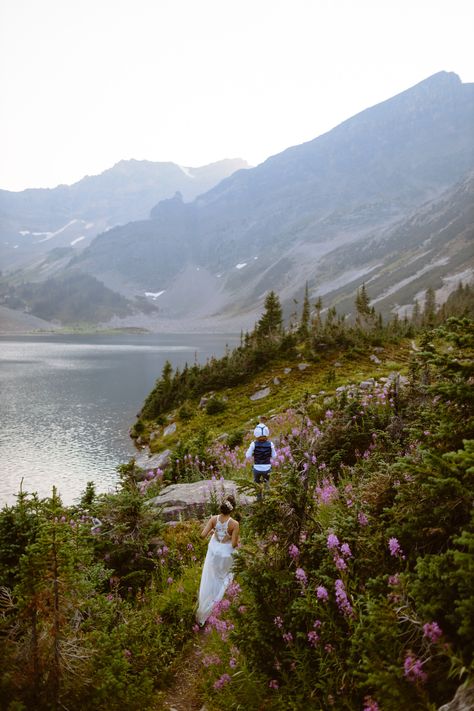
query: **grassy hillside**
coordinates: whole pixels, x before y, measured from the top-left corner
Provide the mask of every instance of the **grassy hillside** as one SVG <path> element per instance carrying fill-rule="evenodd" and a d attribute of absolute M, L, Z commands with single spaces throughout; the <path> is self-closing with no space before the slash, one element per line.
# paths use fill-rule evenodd
<path fill-rule="evenodd" d="M 309 325 L 304 318 L 289 335 L 278 320 L 263 318 L 237 351 L 184 377 L 166 366 L 149 399 L 134 427 L 134 435 L 155 451 L 172 448 L 171 466 L 138 480 L 134 461 L 120 468 L 121 479 L 116 494 L 96 496 L 90 485 L 78 506 L 64 508 L 56 495 L 43 501 L 25 493 L 0 513 L 1 647 L 0 693 L 6 709 L 36 708 L 159 709 L 206 709 L 398 711 L 402 708 L 431 711 L 451 698 L 460 683 L 471 679 L 474 640 L 472 503 L 474 455 L 473 428 L 474 328 L 470 319 L 454 317 L 410 335 L 413 324 L 381 324 L 359 298 L 359 324 L 350 328 L 331 314 L 323 325 L 316 317 Z M 256 491 L 243 455 L 258 415 L 266 414 L 278 451 L 265 500 L 241 512 L 242 543 L 236 555 L 234 583 L 200 632 L 194 624 L 194 610 L 206 543 L 199 538 L 200 522 L 187 520 L 168 527 L 148 501 L 168 483 L 223 476 L 238 481 L 242 490 Z M 223 373 L 239 364 L 234 387 L 216 387 Z M 265 387 L 271 390 L 260 400 L 250 398 Z M 176 431 L 166 436 L 166 426 L 176 423 Z"/>

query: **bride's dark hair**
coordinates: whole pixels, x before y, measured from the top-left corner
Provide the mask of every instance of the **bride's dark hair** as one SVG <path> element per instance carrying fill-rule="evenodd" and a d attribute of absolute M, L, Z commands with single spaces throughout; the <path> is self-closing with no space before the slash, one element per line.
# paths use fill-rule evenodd
<path fill-rule="evenodd" d="M 220 508 L 220 512 L 225 515 L 230 514 L 235 508 L 236 504 L 234 496 L 230 494 L 230 495 L 226 496 L 224 500 L 222 502 Z"/>

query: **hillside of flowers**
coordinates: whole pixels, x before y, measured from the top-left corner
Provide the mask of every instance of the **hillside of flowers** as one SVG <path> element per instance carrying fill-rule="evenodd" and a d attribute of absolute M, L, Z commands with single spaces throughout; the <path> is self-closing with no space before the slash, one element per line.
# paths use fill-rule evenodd
<path fill-rule="evenodd" d="M 401 385 L 396 380 L 374 381 L 370 387 L 349 386 L 341 389 L 328 405 L 310 404 L 284 416 L 288 419 L 281 438 L 269 496 L 242 523 L 246 535 L 238 556 L 236 581 L 207 623 L 208 650 L 203 659 L 204 693 L 212 702 L 209 708 L 296 709 L 354 709 L 365 710 L 434 709 L 451 698 L 472 671 L 474 628 L 474 535 L 472 513 L 474 483 L 473 396 L 473 327 L 467 320 L 453 320 L 424 336 L 422 349 L 412 361 L 410 377 Z"/>
<path fill-rule="evenodd" d="M 474 536 L 473 523 L 474 459 L 474 328 L 463 288 L 461 316 L 425 311 L 418 322 L 382 324 L 360 292 L 357 324 L 350 326 L 333 312 L 323 321 L 319 309 L 285 332 L 277 300 L 272 300 L 253 334 L 244 338 L 240 349 L 224 358 L 221 373 L 238 365 L 242 370 L 233 387 L 219 388 L 219 361 L 185 375 L 167 370 L 148 399 L 132 433 L 156 448 L 162 443 L 150 437 L 167 415 L 181 423 L 169 467 L 141 473 L 133 460 L 120 468 L 116 491 L 98 496 L 90 484 L 75 506 L 64 506 L 55 490 L 47 500 L 20 490 L 16 504 L 0 510 L 0 707 L 12 711 L 27 709 L 169 709 L 175 699 L 169 695 L 189 668 L 182 710 L 219 709 L 271 710 L 434 711 L 472 678 L 474 637 Z M 208 515 L 217 511 L 221 478 L 236 480 L 241 492 L 256 493 L 245 456 L 258 403 L 247 409 L 246 382 L 257 388 L 262 376 L 246 369 L 266 348 L 265 368 L 293 369 L 267 406 L 270 430 L 277 449 L 269 489 L 262 502 L 240 510 L 242 542 L 235 555 L 235 579 L 202 630 L 195 625 L 194 613 L 206 543 L 200 536 L 203 521 L 189 520 L 170 526 L 149 502 L 166 484 L 211 479 Z M 376 347 L 387 365 L 370 360 Z M 212 391 L 204 410 L 198 407 L 200 397 Z M 299 372 L 302 358 L 312 366 Z"/>

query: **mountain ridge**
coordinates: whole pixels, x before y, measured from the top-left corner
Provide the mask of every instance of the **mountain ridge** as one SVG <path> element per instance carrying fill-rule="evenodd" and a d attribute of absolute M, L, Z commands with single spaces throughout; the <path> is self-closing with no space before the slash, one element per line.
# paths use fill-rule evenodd
<path fill-rule="evenodd" d="M 403 239 L 397 231 L 403 223 L 409 226 L 412 242 L 422 238 L 416 214 L 420 210 L 420 221 L 428 203 L 441 215 L 435 226 L 447 240 L 438 250 L 444 262 L 422 279 L 419 286 L 445 288 L 445 280 L 460 272 L 472 278 L 472 256 L 467 248 L 460 249 L 462 238 L 441 222 L 449 217 L 449 208 L 435 205 L 446 200 L 447 190 L 468 220 L 473 218 L 454 186 L 467 178 L 474 169 L 474 146 L 471 133 L 474 122 L 474 84 L 464 84 L 453 72 L 439 72 L 401 93 L 359 113 L 311 141 L 289 148 L 248 170 L 237 170 L 189 203 L 180 191 L 152 206 L 148 217 L 103 231 L 71 259 L 63 274 L 78 270 L 88 273 L 128 298 L 143 298 L 149 292 L 160 313 L 160 320 L 227 318 L 247 320 L 260 311 L 266 292 L 274 288 L 280 293 L 287 316 L 295 299 L 299 299 L 307 281 L 311 295 L 326 295 L 328 305 L 352 301 L 355 279 L 371 278 L 373 293 L 387 315 L 401 306 L 399 302 L 382 297 L 386 293 L 396 294 L 395 274 L 400 272 L 400 283 L 412 275 L 406 259 L 403 269 L 397 268 L 393 250 L 402 249 Z M 369 244 L 380 254 L 380 261 L 374 260 Z M 474 229 L 470 221 L 465 227 L 469 237 Z"/>
<path fill-rule="evenodd" d="M 474 84 L 465 84 L 453 73 L 441 72 L 374 107 L 366 109 L 328 132 L 302 145 L 290 148 L 247 171 L 234 173 L 191 203 L 186 203 L 178 196 L 160 203 L 151 211 L 150 220 L 136 225 L 126 225 L 99 237 L 75 262 L 75 266 L 90 270 L 101 279 L 108 254 L 113 252 L 114 268 L 130 289 L 135 284 L 154 291 L 171 289 L 176 299 L 172 285 L 185 268 L 205 269 L 216 283 L 217 314 L 221 309 L 243 310 L 278 283 L 287 293 L 288 302 L 310 276 L 306 265 L 312 261 L 316 267 L 324 254 L 370 236 L 374 230 L 386 230 L 410 215 L 423 204 L 440 196 L 474 167 L 474 153 L 470 139 L 474 110 Z M 292 263 L 301 262 L 301 254 L 305 262 L 295 270 L 299 276 L 288 283 Z M 169 257 L 175 243 L 180 245 L 179 254 Z M 165 310 L 171 307 L 165 295 L 161 302 Z"/>
<path fill-rule="evenodd" d="M 70 185 L 60 185 L 54 188 L 33 188 L 17 192 L 0 190 L 0 256 L 2 264 L 7 267 L 20 266 L 47 251 L 43 243 L 54 238 L 54 247 L 73 246 L 77 252 L 90 243 L 95 236 L 116 225 L 147 218 L 152 207 L 161 200 L 173 196 L 178 190 L 186 200 L 192 200 L 201 192 L 205 192 L 231 172 L 249 167 L 247 162 L 238 158 L 224 160 L 195 168 L 184 168 L 174 163 L 131 160 L 123 160 L 98 175 L 89 175 Z"/>

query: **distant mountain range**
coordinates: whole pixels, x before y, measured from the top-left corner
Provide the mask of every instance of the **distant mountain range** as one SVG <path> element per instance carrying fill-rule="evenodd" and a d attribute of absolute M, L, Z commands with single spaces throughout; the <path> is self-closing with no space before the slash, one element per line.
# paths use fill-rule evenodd
<path fill-rule="evenodd" d="M 223 179 L 237 170 L 249 167 L 242 159 L 231 159 L 196 168 L 188 168 L 172 163 L 131 160 L 123 160 L 99 175 L 87 176 L 71 186 L 61 185 L 53 189 L 31 189 L 15 192 L 0 190 L 0 262 L 3 268 L 23 265 L 55 248 L 71 248 L 71 256 L 89 244 L 96 235 L 116 225 L 148 218 L 150 211 L 159 201 L 174 196 L 179 190 L 184 200 L 189 201 L 212 188 Z"/>
<path fill-rule="evenodd" d="M 288 313 L 308 283 L 312 300 L 322 295 L 324 305 L 336 304 L 345 313 L 351 310 L 355 291 L 363 281 L 374 304 L 385 314 L 405 312 L 429 285 L 438 290 L 438 297 L 446 296 L 459 280 L 471 281 L 474 273 L 474 84 L 463 84 L 456 74 L 441 72 L 402 93 L 360 113 L 312 141 L 288 149 L 252 169 L 239 170 L 187 203 L 185 193 L 157 202 L 146 219 L 135 220 L 103 232 L 76 256 L 59 252 L 35 266 L 36 278 L 65 278 L 78 271 L 92 276 L 123 296 L 146 301 L 159 309 L 147 317 L 152 326 L 153 319 L 243 319 L 259 314 L 266 291 L 277 290 Z M 120 315 L 121 323 L 132 324 L 137 317 L 137 301 L 132 315 Z M 20 277 L 28 280 L 28 269 Z"/>

